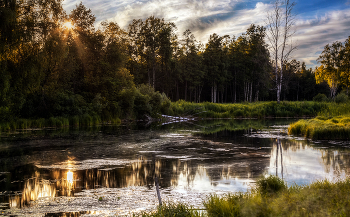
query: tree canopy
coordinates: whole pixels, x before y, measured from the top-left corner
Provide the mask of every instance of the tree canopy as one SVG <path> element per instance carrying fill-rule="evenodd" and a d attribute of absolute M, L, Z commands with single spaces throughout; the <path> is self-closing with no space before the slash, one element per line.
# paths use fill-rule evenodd
<path fill-rule="evenodd" d="M 62 9 L 62 0 L 44 1 L 25 1 L 5 0 L 0 2 L 0 116 L 5 120 L 12 117 L 35 118 L 46 118 L 57 116 L 95 115 L 104 120 L 119 118 L 140 118 L 144 115 L 154 115 L 168 110 L 170 100 L 184 100 L 196 102 L 208 101 L 221 103 L 266 100 L 276 100 L 274 92 L 273 64 L 266 40 L 267 35 L 265 27 L 253 24 L 248 27 L 245 33 L 238 37 L 225 35 L 211 34 L 206 44 L 197 41 L 190 29 L 178 35 L 176 25 L 163 19 L 152 16 L 144 20 L 133 20 L 126 29 L 122 29 L 117 23 L 105 21 L 96 27 L 95 23 L 96 19 L 92 11 L 80 3 L 68 14 Z M 318 60 L 323 64 L 316 71 L 316 79 L 320 84 L 316 84 L 313 70 L 305 68 L 305 64 L 294 60 L 284 60 L 281 66 L 285 76 L 281 86 L 281 94 L 284 100 L 309 100 L 321 90 L 322 82 L 331 80 L 338 86 L 349 87 L 349 39 L 339 47 L 328 46 Z M 327 75 L 327 73 L 336 74 L 333 80 Z"/>

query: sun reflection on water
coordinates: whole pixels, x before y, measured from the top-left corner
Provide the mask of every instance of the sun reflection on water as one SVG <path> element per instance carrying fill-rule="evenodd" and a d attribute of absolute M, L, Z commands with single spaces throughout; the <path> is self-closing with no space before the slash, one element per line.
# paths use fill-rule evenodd
<path fill-rule="evenodd" d="M 73 183 L 73 172 L 71 172 L 70 169 L 67 173 L 67 181 L 71 186 Z"/>

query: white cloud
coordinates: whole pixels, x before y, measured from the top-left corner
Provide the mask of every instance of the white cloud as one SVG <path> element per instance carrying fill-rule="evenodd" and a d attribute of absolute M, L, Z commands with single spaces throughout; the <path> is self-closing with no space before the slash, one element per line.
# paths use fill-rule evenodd
<path fill-rule="evenodd" d="M 178 34 L 180 37 L 186 29 L 190 29 L 199 41 L 206 42 L 211 34 L 216 33 L 220 35 L 238 36 L 246 31 L 250 24 L 263 25 L 265 20 L 267 11 L 271 8 L 270 4 L 262 3 L 268 1 L 257 2 L 254 7 L 247 8 L 246 3 L 249 2 L 242 0 L 223 0 L 219 1 L 215 0 L 104 0 L 98 1 L 86 0 L 82 2 L 87 8 L 91 8 L 97 19 L 97 23 L 104 20 L 108 20 L 118 22 L 119 26 L 126 29 L 133 19 L 145 19 L 152 15 L 159 18 L 163 18 L 168 22 L 174 22 L 178 29 Z M 323 49 L 326 44 L 331 43 L 337 40 L 343 42 L 350 34 L 349 30 L 350 22 L 350 9 L 343 9 L 345 10 L 329 12 L 322 16 L 317 16 L 310 19 L 311 12 L 307 14 L 308 20 L 301 18 L 296 22 L 296 33 L 293 40 L 298 46 L 292 57 L 301 61 L 305 61 L 308 67 L 314 67 L 319 54 Z M 80 1 L 73 0 L 64 0 L 63 5 L 68 14 Z M 350 4 L 350 0 L 346 1 Z"/>
<path fill-rule="evenodd" d="M 296 24 L 297 31 L 294 38 L 298 46 L 298 50 L 294 53 L 294 57 L 298 60 L 305 61 L 308 67 L 315 67 L 315 62 L 326 44 L 330 44 L 336 41 L 344 42 L 346 38 L 350 35 L 349 29 L 350 23 L 350 9 L 340 11 L 333 11 L 328 13 L 322 17 L 315 17 L 314 19 L 306 20 L 299 20 Z"/>

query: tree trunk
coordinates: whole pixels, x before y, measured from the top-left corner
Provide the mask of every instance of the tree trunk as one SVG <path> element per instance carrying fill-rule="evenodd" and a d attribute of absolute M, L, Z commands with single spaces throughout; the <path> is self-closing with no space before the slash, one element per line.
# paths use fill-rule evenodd
<path fill-rule="evenodd" d="M 187 80 L 185 83 L 185 97 L 184 98 L 186 102 L 187 100 Z"/>
<path fill-rule="evenodd" d="M 257 102 L 259 101 L 259 90 L 256 91 L 255 102 Z"/>
<path fill-rule="evenodd" d="M 252 81 L 250 84 L 250 97 L 249 101 L 252 102 L 252 91 L 253 93 L 252 88 Z"/>

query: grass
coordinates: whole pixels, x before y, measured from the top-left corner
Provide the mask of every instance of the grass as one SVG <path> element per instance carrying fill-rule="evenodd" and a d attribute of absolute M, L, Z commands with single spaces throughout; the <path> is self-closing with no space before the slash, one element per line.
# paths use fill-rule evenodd
<path fill-rule="evenodd" d="M 141 216 L 160 216 L 164 217 L 173 216 L 206 216 L 211 217 L 224 216 L 222 217 L 238 216 L 242 217 L 249 216 L 304 216 L 350 216 L 350 194 L 347 193 L 350 191 L 350 181 L 349 179 L 333 183 L 327 180 L 317 181 L 309 185 L 300 186 L 296 185 L 288 187 L 281 178 L 273 176 L 260 179 L 257 183 L 256 188 L 249 192 L 243 193 L 227 194 L 223 196 L 209 195 L 203 203 L 207 211 L 199 213 L 189 206 L 184 204 L 171 204 L 160 207 L 155 212 L 146 213 L 142 213 Z"/>
<path fill-rule="evenodd" d="M 300 120 L 295 123 L 291 124 L 288 129 L 288 133 L 292 135 L 301 135 L 307 138 L 316 140 L 329 139 L 336 140 L 334 139 L 345 140 L 350 140 L 350 104 L 346 103 L 342 104 L 336 104 L 332 103 L 327 106 L 327 108 L 321 111 L 317 117 L 312 119 L 306 120 Z"/>
<path fill-rule="evenodd" d="M 224 104 L 204 102 L 205 103 L 192 103 L 181 100 L 176 102 L 171 103 L 171 106 L 169 110 L 169 115 L 184 116 L 193 116 L 203 118 L 258 118 L 260 119 L 270 117 L 274 118 L 279 117 L 313 117 L 323 110 L 327 109 L 329 103 L 321 102 L 287 102 L 285 101 L 278 104 L 277 102 L 262 102 L 246 103 Z"/>
<path fill-rule="evenodd" d="M 251 192 L 243 194 L 239 194 L 227 195 L 223 197 L 210 196 L 204 204 L 207 209 L 208 216 L 349 216 L 350 212 L 350 196 L 348 193 L 350 189 L 350 180 L 341 181 L 334 183 L 332 183 L 326 180 L 322 181 L 318 181 L 309 185 L 303 186 L 299 186 L 295 185 L 288 188 L 279 177 L 268 177 L 262 181 L 266 182 L 273 186 L 266 191 L 266 186 L 259 186 Z M 235 211 L 233 212 L 228 212 L 228 209 Z"/>
<path fill-rule="evenodd" d="M 195 210 L 190 206 L 186 204 L 182 203 L 178 203 L 176 204 L 172 203 L 168 203 L 161 206 L 158 206 L 157 210 L 153 212 L 144 212 L 138 215 L 134 214 L 134 216 L 151 217 L 197 217 L 204 216 L 203 214 L 196 210 Z"/>
<path fill-rule="evenodd" d="M 319 116 L 313 119 L 305 120 L 300 120 L 295 123 L 291 124 L 288 129 L 288 133 L 292 135 L 301 135 L 307 138 L 317 140 L 321 140 L 325 139 L 330 140 L 350 140 L 350 115 L 341 115 L 343 116 L 329 117 Z"/>

